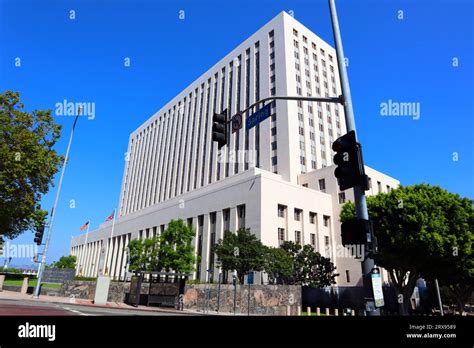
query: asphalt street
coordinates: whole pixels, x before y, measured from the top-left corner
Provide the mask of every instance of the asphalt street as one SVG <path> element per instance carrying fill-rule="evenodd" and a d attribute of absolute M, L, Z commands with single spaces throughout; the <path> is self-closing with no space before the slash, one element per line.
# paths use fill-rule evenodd
<path fill-rule="evenodd" d="M 0 299 L 0 316 L 99 316 L 103 315 L 126 316 L 172 316 L 191 315 L 188 313 L 176 313 L 160 311 L 149 311 L 129 309 L 106 308 L 72 304 L 68 303 L 48 303 L 31 300 L 24 300 Z"/>

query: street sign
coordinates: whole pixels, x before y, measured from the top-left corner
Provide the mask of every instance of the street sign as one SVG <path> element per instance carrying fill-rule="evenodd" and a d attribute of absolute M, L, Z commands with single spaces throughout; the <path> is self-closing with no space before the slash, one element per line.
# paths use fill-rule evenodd
<path fill-rule="evenodd" d="M 270 116 L 271 104 L 267 104 L 262 108 L 258 110 L 247 118 L 246 121 L 246 129 L 249 129 L 253 127 L 261 122 Z"/>
<path fill-rule="evenodd" d="M 242 114 L 238 113 L 232 117 L 231 121 L 232 133 L 234 133 L 238 131 L 242 128 Z"/>
<path fill-rule="evenodd" d="M 384 306 L 384 300 L 382 287 L 381 276 L 379 268 L 373 268 L 371 274 L 373 293 L 374 293 L 375 307 L 380 307 Z"/>
<path fill-rule="evenodd" d="M 247 284 L 252 285 L 254 282 L 254 272 L 249 272 L 247 275 Z"/>

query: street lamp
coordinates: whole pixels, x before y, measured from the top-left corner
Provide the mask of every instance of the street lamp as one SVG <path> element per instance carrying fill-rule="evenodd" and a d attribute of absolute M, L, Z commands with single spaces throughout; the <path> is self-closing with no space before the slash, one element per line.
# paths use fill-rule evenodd
<path fill-rule="evenodd" d="M 41 281 L 46 261 L 47 252 L 48 250 L 53 228 L 53 224 L 60 193 L 65 171 L 67 164 L 70 150 L 73 138 L 75 127 L 78 119 L 81 113 L 81 108 L 79 108 L 73 124 L 69 141 L 62 169 L 54 203 L 51 213 L 50 223 L 49 223 L 47 236 L 41 262 L 39 266 L 37 281 L 37 283 L 33 297 L 34 298 L 39 298 L 40 289 L 41 285 Z"/>

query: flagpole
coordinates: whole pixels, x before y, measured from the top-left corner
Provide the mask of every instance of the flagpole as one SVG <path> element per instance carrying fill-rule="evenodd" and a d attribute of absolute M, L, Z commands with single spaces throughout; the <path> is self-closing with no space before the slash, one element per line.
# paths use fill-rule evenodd
<path fill-rule="evenodd" d="M 53 229 L 53 224 L 56 212 L 56 208 L 58 203 L 66 166 L 68 162 L 69 154 L 73 138 L 75 127 L 82 110 L 79 108 L 75 119 L 72 128 L 66 152 L 62 166 L 61 172 L 55 198 L 53 207 L 51 211 L 50 219 L 48 227 L 48 232 L 44 246 L 43 253 L 38 272 L 37 278 L 37 282 L 33 297 L 34 298 L 39 298 L 43 273 L 43 269 L 45 268 L 46 264 L 46 259 L 52 233 Z"/>
<path fill-rule="evenodd" d="M 85 238 L 83 258 L 83 263 L 87 262 L 87 251 L 88 253 L 87 246 L 87 242 L 90 225 L 91 223 L 89 219 L 88 222 Z M 83 271 L 84 267 L 85 269 L 84 265 L 81 265 L 81 271 L 80 275 L 82 276 L 86 276 L 82 273 Z"/>
<path fill-rule="evenodd" d="M 104 275 L 108 275 L 109 273 L 108 265 L 109 261 L 110 258 L 111 260 L 111 255 L 109 255 L 110 250 L 109 250 L 112 245 L 112 240 L 114 232 L 115 221 L 116 217 L 116 208 L 114 208 L 114 212 L 112 225 L 110 239 L 110 243 L 107 243 L 107 250 L 106 255 L 104 268 L 108 269 L 107 270 L 107 273 Z"/>

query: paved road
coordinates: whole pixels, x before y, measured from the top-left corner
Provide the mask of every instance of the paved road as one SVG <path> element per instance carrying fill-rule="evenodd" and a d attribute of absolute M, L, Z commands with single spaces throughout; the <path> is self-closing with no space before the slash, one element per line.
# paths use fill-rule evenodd
<path fill-rule="evenodd" d="M 129 309 L 106 308 L 62 303 L 46 303 L 33 300 L 22 300 L 0 299 L 0 316 L 69 316 L 94 316 L 107 315 L 128 316 L 132 315 L 149 316 L 170 316 L 189 315 L 189 313 L 175 313 L 155 311 L 148 311 Z"/>

